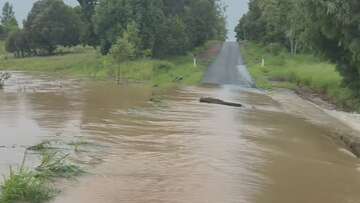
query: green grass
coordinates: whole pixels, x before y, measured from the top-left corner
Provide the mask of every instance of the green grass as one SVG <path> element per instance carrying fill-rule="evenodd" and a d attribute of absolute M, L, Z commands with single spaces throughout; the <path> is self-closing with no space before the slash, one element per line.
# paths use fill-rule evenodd
<path fill-rule="evenodd" d="M 23 202 L 38 203 L 43 202 L 49 200 L 54 196 L 56 192 L 50 184 L 50 182 L 46 179 L 38 176 L 38 173 L 34 171 L 28 170 L 22 168 L 15 171 L 12 169 L 10 169 L 10 173 L 8 177 L 5 178 L 3 184 L 2 183 L 1 188 L 0 203 L 6 203 Z"/>
<path fill-rule="evenodd" d="M 56 148 L 51 146 L 51 142 L 46 141 L 27 149 L 33 152 L 39 153 L 41 159 L 39 166 L 33 169 L 25 169 L 24 165 L 25 163 L 27 153 L 26 152 L 21 167 L 17 170 L 10 169 L 9 175 L 4 177 L 4 179 L 1 185 L 0 202 L 3 203 L 26 202 L 33 203 L 40 203 L 48 201 L 56 195 L 59 191 L 53 186 L 53 182 L 60 178 L 72 178 L 80 175 L 85 172 L 78 166 L 69 162 L 68 159 L 68 155 L 64 155 Z"/>
<path fill-rule="evenodd" d="M 89 50 L 84 53 L 70 53 L 62 55 L 43 57 L 14 58 L 14 57 L 10 55 L 0 60 L 0 69 L 5 70 L 13 70 L 32 71 L 47 72 L 63 74 L 76 74 L 86 76 L 90 76 L 95 73 L 99 65 L 101 56 L 98 56 L 94 50 Z"/>
<path fill-rule="evenodd" d="M 53 74 L 91 78 L 101 80 L 114 79 L 118 68 L 120 67 L 122 78 L 128 81 L 137 81 L 146 82 L 158 87 L 167 87 L 179 84 L 190 85 L 198 84 L 202 80 L 203 73 L 211 59 L 204 60 L 200 60 L 197 67 L 193 67 L 193 60 L 191 54 L 184 56 L 173 57 L 162 60 L 150 59 L 140 59 L 121 65 L 114 63 L 110 56 L 102 56 L 95 49 L 76 47 L 69 50 L 62 48 L 61 52 L 66 54 L 61 55 L 42 57 L 14 58 L 10 53 L 0 59 L 0 70 L 14 70 L 38 72 L 45 72 Z M 212 41 L 194 51 L 198 53 L 203 52 L 221 42 Z M 159 69 L 164 63 L 171 68 L 163 69 Z M 0 50 L 4 44 L 0 43 Z"/>
<path fill-rule="evenodd" d="M 294 56 L 284 52 L 277 54 L 271 54 L 265 46 L 251 42 L 242 45 L 241 48 L 251 75 L 252 75 L 256 82 L 258 87 L 263 89 L 284 88 L 295 89 L 301 87 L 305 87 L 325 96 L 334 103 L 341 107 L 354 110 L 360 110 L 359 100 L 353 96 L 350 90 L 342 85 L 342 78 L 336 69 L 336 65 L 318 57 L 307 54 L 301 54 Z M 261 66 L 262 57 L 265 61 L 265 67 Z"/>

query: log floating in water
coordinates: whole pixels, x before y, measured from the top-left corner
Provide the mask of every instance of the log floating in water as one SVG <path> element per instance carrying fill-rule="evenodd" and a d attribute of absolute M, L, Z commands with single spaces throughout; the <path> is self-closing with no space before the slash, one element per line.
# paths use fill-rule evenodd
<path fill-rule="evenodd" d="M 243 105 L 238 103 L 233 103 L 224 101 L 216 98 L 207 97 L 205 98 L 201 98 L 200 101 L 201 103 L 205 103 L 216 104 L 229 106 L 236 107 L 243 107 Z"/>

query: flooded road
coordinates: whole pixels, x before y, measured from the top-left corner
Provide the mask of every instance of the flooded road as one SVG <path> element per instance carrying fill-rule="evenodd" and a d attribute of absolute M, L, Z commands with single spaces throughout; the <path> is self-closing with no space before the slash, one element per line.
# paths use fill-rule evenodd
<path fill-rule="evenodd" d="M 112 136 L 116 136 L 113 132 L 117 130 L 106 126 L 107 120 L 122 112 L 120 111 L 127 111 L 133 107 L 138 106 L 146 106 L 151 94 L 150 88 L 136 86 L 120 87 L 115 85 L 110 82 L 82 82 L 78 80 L 66 79 L 58 79 L 45 75 L 35 75 L 19 73 L 13 73 L 11 78 L 0 92 L 0 173 L 3 174 L 8 171 L 10 165 L 14 166 L 19 165 L 24 155 L 26 148 L 37 144 L 45 140 L 60 140 L 64 142 L 81 142 L 85 139 L 90 139 L 95 142 L 106 147 Z M 94 159 L 97 159 L 93 153 Z"/>
<path fill-rule="evenodd" d="M 103 147 L 88 157 L 102 159 L 98 164 L 88 167 L 90 174 L 80 177 L 78 181 L 65 181 L 61 187 L 65 190 L 52 202 L 61 203 L 152 203 L 220 203 L 303 203 L 307 202 L 346 203 L 360 203 L 360 183 L 359 160 L 330 138 L 331 134 L 346 127 L 310 104 L 298 99 L 293 95 L 283 95 L 282 101 L 277 101 L 260 91 L 230 86 L 211 87 L 207 86 L 182 88 L 163 95 L 163 100 L 159 103 L 148 102 L 152 94 L 150 88 L 139 86 L 127 86 L 119 87 L 110 83 L 92 82 L 83 82 L 75 80 L 58 80 L 45 76 L 34 76 L 18 73 L 10 80 L 5 89 L 0 91 L 0 146 L 0 155 L 1 173 L 5 172 L 9 165 L 19 164 L 25 148 L 46 139 L 60 139 L 64 140 L 83 139 Z M 245 104 L 245 109 L 198 103 L 198 98 L 208 96 Z"/>

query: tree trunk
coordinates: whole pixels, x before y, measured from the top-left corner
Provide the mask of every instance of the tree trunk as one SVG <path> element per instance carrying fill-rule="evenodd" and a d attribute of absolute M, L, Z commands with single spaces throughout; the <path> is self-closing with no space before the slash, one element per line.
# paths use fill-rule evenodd
<path fill-rule="evenodd" d="M 120 65 L 118 65 L 117 72 L 117 77 L 116 75 L 117 79 L 117 85 L 120 85 L 120 74 L 121 76 L 120 71 Z"/>
<path fill-rule="evenodd" d="M 221 105 L 236 107 L 243 107 L 243 105 L 239 103 L 236 103 L 228 102 L 215 98 L 208 97 L 206 98 L 201 98 L 200 101 L 202 103 L 216 104 Z"/>
<path fill-rule="evenodd" d="M 290 39 L 290 51 L 291 55 L 294 55 L 294 41 L 292 37 Z"/>

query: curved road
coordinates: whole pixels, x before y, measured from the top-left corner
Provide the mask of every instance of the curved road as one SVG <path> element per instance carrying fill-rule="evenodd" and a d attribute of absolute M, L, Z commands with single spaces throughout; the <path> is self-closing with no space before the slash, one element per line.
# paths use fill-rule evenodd
<path fill-rule="evenodd" d="M 237 42 L 225 42 L 219 55 L 214 63 L 209 67 L 207 72 L 203 80 L 204 85 L 205 84 L 230 85 L 238 85 L 246 87 L 254 87 L 255 85 L 250 75 L 247 70 L 243 60 L 241 57 L 239 45 Z"/>

